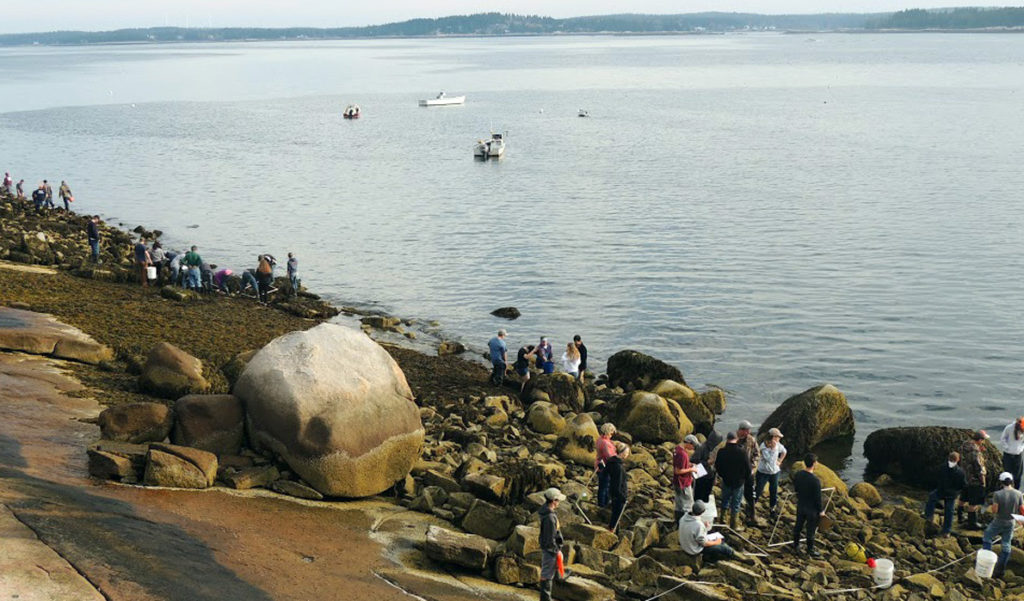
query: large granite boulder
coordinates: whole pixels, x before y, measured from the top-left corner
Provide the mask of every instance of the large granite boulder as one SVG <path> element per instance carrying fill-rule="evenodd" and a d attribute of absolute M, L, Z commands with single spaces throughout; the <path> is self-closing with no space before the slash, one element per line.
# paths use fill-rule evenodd
<path fill-rule="evenodd" d="M 57 358 L 73 360 L 93 364 L 111 360 L 114 356 L 111 349 L 97 342 L 80 330 L 59 321 L 51 315 L 8 307 L 0 307 L 0 349 L 36 354 L 51 355 Z"/>
<path fill-rule="evenodd" d="M 537 432 L 543 434 L 555 434 L 561 431 L 566 426 L 566 420 L 559 412 L 557 407 L 553 403 L 542 401 L 538 401 L 531 404 L 527 413 L 527 421 L 532 429 Z"/>
<path fill-rule="evenodd" d="M 854 417 L 843 393 L 831 384 L 827 384 L 809 389 L 786 400 L 763 422 L 758 432 L 760 436 L 764 437 L 770 428 L 779 428 L 785 436 L 784 443 L 791 456 L 796 457 L 804 454 L 820 443 L 831 439 L 852 436 L 855 431 Z"/>
<path fill-rule="evenodd" d="M 974 430 L 939 426 L 885 428 L 871 433 L 864 442 L 864 455 L 869 460 L 868 471 L 876 473 L 885 473 L 902 482 L 922 488 L 934 487 L 936 471 L 945 464 L 950 451 L 960 451 L 963 442 L 971 438 Z M 994 487 L 997 475 L 1002 471 L 1001 453 L 991 442 L 985 441 L 985 458 L 990 488 Z"/>
<path fill-rule="evenodd" d="M 240 401 L 232 395 L 188 395 L 178 400 L 175 405 L 175 426 L 171 437 L 175 444 L 192 447 L 208 451 L 218 455 L 237 455 L 244 441 L 244 412 Z"/>
<path fill-rule="evenodd" d="M 636 390 L 647 390 L 661 380 L 672 380 L 681 384 L 686 385 L 683 375 L 679 369 L 648 355 L 632 350 L 624 350 L 616 353 L 608 359 L 607 366 L 608 386 L 613 387 L 620 387 L 627 391 Z"/>
<path fill-rule="evenodd" d="M 558 435 L 555 446 L 558 455 L 564 460 L 592 468 L 596 460 L 596 441 L 600 435 L 592 417 L 588 414 L 584 413 L 578 415 L 568 422 Z"/>
<path fill-rule="evenodd" d="M 815 466 L 814 473 L 820 480 L 823 489 L 834 488 L 838 496 L 837 498 L 847 496 L 849 492 L 848 485 L 829 467 L 818 461 Z M 792 475 L 804 470 L 806 466 L 803 461 L 797 461 L 792 465 L 790 474 Z M 828 498 L 827 491 L 824 498 Z"/>
<path fill-rule="evenodd" d="M 526 404 L 534 402 L 549 402 L 566 411 L 579 412 L 583 411 L 585 403 L 585 390 L 578 380 L 567 373 L 542 374 L 531 377 L 524 390 L 523 399 Z"/>
<path fill-rule="evenodd" d="M 160 442 L 167 438 L 171 430 L 174 417 L 172 411 L 163 403 L 142 402 L 111 406 L 102 411 L 98 418 L 102 438 L 106 440 L 133 443 Z"/>
<path fill-rule="evenodd" d="M 667 442 L 679 442 L 694 430 L 692 423 L 678 403 L 649 392 L 637 391 L 620 398 L 617 402 L 614 410 L 615 422 L 618 428 L 631 434 L 634 440 L 656 444 Z"/>
<path fill-rule="evenodd" d="M 687 386 L 671 380 L 661 380 L 650 391 L 655 394 L 674 401 L 680 406 L 694 427 L 695 431 L 706 435 L 714 427 L 715 419 L 715 414 L 704 402 L 701 396 Z"/>
<path fill-rule="evenodd" d="M 150 350 L 139 378 L 139 385 L 142 390 L 163 398 L 174 399 L 190 394 L 207 392 L 210 386 L 203 376 L 202 362 L 179 348 L 167 342 L 161 342 Z"/>
<path fill-rule="evenodd" d="M 424 436 L 419 410 L 401 369 L 389 354 L 361 331 L 326 322 L 306 331 L 291 332 L 270 342 L 252 358 L 234 387 L 234 394 L 245 404 L 251 444 L 277 452 L 295 472 L 322 494 L 341 497 L 367 497 L 382 492 L 407 475 L 420 454 Z"/>

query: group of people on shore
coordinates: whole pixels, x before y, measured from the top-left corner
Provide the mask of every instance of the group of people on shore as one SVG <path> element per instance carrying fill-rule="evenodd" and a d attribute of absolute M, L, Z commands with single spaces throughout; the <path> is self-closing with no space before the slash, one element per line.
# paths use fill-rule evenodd
<path fill-rule="evenodd" d="M 984 506 L 994 517 L 983 530 L 983 549 L 990 550 L 997 541 L 1001 544 L 1001 551 L 994 570 L 994 576 L 1001 577 L 1010 558 L 1016 515 L 1024 515 L 1024 495 L 1021 491 L 1024 447 L 1024 416 L 1018 418 L 1004 428 L 1000 438 L 1003 470 L 997 478 L 998 486 L 990 504 L 985 505 L 987 488 L 989 483 L 984 451 L 990 436 L 983 430 L 978 430 L 956 450 L 950 451 L 945 465 L 940 468 L 935 476 L 936 487 L 930 493 L 925 503 L 924 516 L 931 526 L 939 502 L 943 505 L 943 517 L 939 536 L 950 537 L 955 511 L 958 523 L 969 530 L 981 530 L 984 526 L 978 521 Z"/>
<path fill-rule="evenodd" d="M 31 193 L 31 199 L 37 212 L 46 209 L 56 209 L 52 187 L 45 178 L 38 185 Z M 2 184 L 3 189 L 10 195 L 19 200 L 28 200 L 25 195 L 25 182 L 22 178 L 15 184 L 9 172 L 5 172 Z M 70 212 L 70 203 L 75 200 L 68 184 L 62 180 L 58 190 L 58 196 L 64 204 L 64 210 Z"/>
<path fill-rule="evenodd" d="M 201 293 L 229 293 L 228 278 L 235 274 L 231 269 L 221 268 L 204 260 L 194 244 L 188 251 L 165 250 L 159 241 L 153 241 L 150 247 L 144 235 L 134 245 L 132 251 L 133 260 L 137 270 L 140 285 L 147 287 L 152 280 L 158 285 L 168 284 Z M 255 296 L 263 303 L 269 302 L 269 296 L 273 291 L 274 270 L 278 262 L 272 254 L 266 253 L 257 256 L 257 266 L 242 272 L 240 294 L 245 294 L 251 287 Z M 293 293 L 298 291 L 300 283 L 298 275 L 298 259 L 289 251 L 286 266 L 288 277 Z M 94 233 L 93 223 L 99 219 L 95 218 L 87 228 L 91 246 Z M 94 260 L 98 260 L 98 250 L 94 245 Z"/>
<path fill-rule="evenodd" d="M 513 370 L 521 379 L 520 391 L 524 390 L 530 378 L 530 360 L 533 359 L 536 369 L 545 374 L 553 374 L 556 368 L 554 360 L 554 349 L 546 336 L 541 336 L 538 345 L 526 345 L 519 348 L 515 362 L 511 366 Z M 499 329 L 496 336 L 488 342 L 488 355 L 492 364 L 491 382 L 497 386 L 502 386 L 509 368 L 507 338 L 507 330 Z M 562 370 L 578 380 L 583 381 L 587 367 L 588 350 L 578 333 L 567 345 L 561 356 Z"/>

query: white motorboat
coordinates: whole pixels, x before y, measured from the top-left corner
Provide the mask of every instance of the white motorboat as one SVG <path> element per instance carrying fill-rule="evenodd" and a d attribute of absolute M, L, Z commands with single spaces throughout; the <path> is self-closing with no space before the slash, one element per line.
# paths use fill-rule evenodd
<path fill-rule="evenodd" d="M 355 104 L 347 106 L 343 113 L 343 119 L 358 119 L 361 114 L 361 110 L 359 106 Z"/>
<path fill-rule="evenodd" d="M 578 117 L 583 118 L 589 117 L 589 111 L 582 109 L 580 109 L 578 113 Z"/>
<path fill-rule="evenodd" d="M 442 91 L 434 99 L 421 99 L 419 102 L 419 106 L 423 107 L 436 106 L 460 105 L 465 103 L 465 96 L 455 96 L 449 97 Z"/>
<path fill-rule="evenodd" d="M 504 134 L 498 133 L 492 133 L 490 140 L 479 140 L 474 148 L 474 157 L 485 160 L 491 158 L 498 159 L 502 158 L 506 147 Z"/>

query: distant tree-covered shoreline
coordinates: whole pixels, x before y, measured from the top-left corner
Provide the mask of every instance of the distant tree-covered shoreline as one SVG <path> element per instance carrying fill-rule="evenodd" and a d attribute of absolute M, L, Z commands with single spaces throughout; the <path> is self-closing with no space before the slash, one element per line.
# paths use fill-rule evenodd
<path fill-rule="evenodd" d="M 1017 28 L 1024 27 L 1024 8 L 964 8 L 948 10 L 908 10 L 895 13 L 857 14 L 840 13 L 801 15 L 773 15 L 715 12 L 667 15 L 624 14 L 557 19 L 543 16 L 490 13 L 422 19 L 362 27 L 325 28 L 299 27 L 271 28 L 192 28 L 170 27 L 136 28 L 94 32 L 76 31 L 0 34 L 0 46 L 31 45 L 66 45 L 131 43 L 314 40 L 407 37 L 536 35 L 606 33 L 616 34 L 713 33 L 743 31 L 826 31 Z"/>

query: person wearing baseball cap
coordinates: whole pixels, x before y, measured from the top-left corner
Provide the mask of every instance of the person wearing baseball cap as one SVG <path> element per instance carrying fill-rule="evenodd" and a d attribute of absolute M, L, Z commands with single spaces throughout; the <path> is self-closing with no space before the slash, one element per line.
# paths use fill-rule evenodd
<path fill-rule="evenodd" d="M 715 462 L 717 474 L 721 479 L 721 490 L 722 498 L 720 515 L 732 530 L 736 531 L 742 497 L 745 481 L 751 470 L 749 457 L 745 450 L 738 443 L 738 435 L 734 432 L 729 432 L 726 437 L 726 443 L 718 452 Z"/>
<path fill-rule="evenodd" d="M 542 552 L 541 564 L 540 601 L 551 601 L 552 595 L 553 582 L 557 572 L 557 558 L 561 548 L 564 544 L 564 539 L 560 530 L 558 518 L 555 512 L 560 502 L 565 500 L 566 496 L 557 488 L 552 487 L 544 491 L 543 496 L 546 502 L 539 510 L 540 524 L 539 545 Z"/>
<path fill-rule="evenodd" d="M 778 489 L 781 467 L 787 453 L 785 446 L 781 443 L 782 433 L 778 428 L 771 428 L 768 433 L 768 437 L 761 444 L 759 448 L 759 459 L 757 465 L 756 481 L 754 491 L 754 504 L 756 505 L 758 498 L 763 497 L 765 484 L 769 485 L 769 514 L 773 519 L 777 516 Z"/>
<path fill-rule="evenodd" d="M 709 536 L 707 530 L 707 526 L 701 518 L 706 510 L 705 504 L 698 500 L 693 503 L 692 510 L 679 520 L 678 535 L 681 550 L 691 556 L 702 556 L 707 563 L 736 558 L 736 552 L 726 543 L 721 535 Z"/>
<path fill-rule="evenodd" d="M 1024 496 L 1014 488 L 1014 476 L 1008 472 L 1002 472 L 999 476 L 1001 489 L 994 493 L 992 503 L 989 509 L 995 516 L 993 520 L 985 530 L 983 537 L 983 549 L 991 551 L 994 540 L 1001 537 L 1001 552 L 993 574 L 994 577 L 1001 578 L 1011 554 L 1014 525 L 1013 514 L 1024 514 Z"/>
<path fill-rule="evenodd" d="M 979 508 L 984 503 L 986 483 L 986 470 L 983 449 L 989 435 L 983 430 L 978 430 L 973 433 L 970 440 L 964 441 L 960 451 L 961 459 L 961 465 L 966 475 L 966 486 L 961 495 L 961 501 L 957 509 L 959 523 L 964 524 L 963 511 L 967 509 L 967 519 L 965 527 L 972 530 L 981 530 L 981 525 L 977 522 Z"/>
<path fill-rule="evenodd" d="M 1003 470 L 1011 474 L 1014 479 L 1014 486 L 1019 490 L 1021 486 L 1022 464 L 1022 454 L 1024 454 L 1024 417 L 1019 417 L 1004 428 L 1000 437 L 1000 445 L 1002 449 L 1002 462 Z"/>
<path fill-rule="evenodd" d="M 755 499 L 754 494 L 755 474 L 757 467 L 759 455 L 758 445 L 755 438 L 751 432 L 753 424 L 746 420 L 742 420 L 737 427 L 737 445 L 747 453 L 750 469 L 744 484 L 743 494 L 746 504 L 746 526 L 758 526 L 755 514 Z"/>
<path fill-rule="evenodd" d="M 682 516 L 691 511 L 694 502 L 693 473 L 697 471 L 696 466 L 692 464 L 690 459 L 699 443 L 699 439 L 691 434 L 686 436 L 682 442 L 675 447 L 673 454 L 673 476 L 672 483 L 674 494 L 674 520 L 677 525 Z"/>

